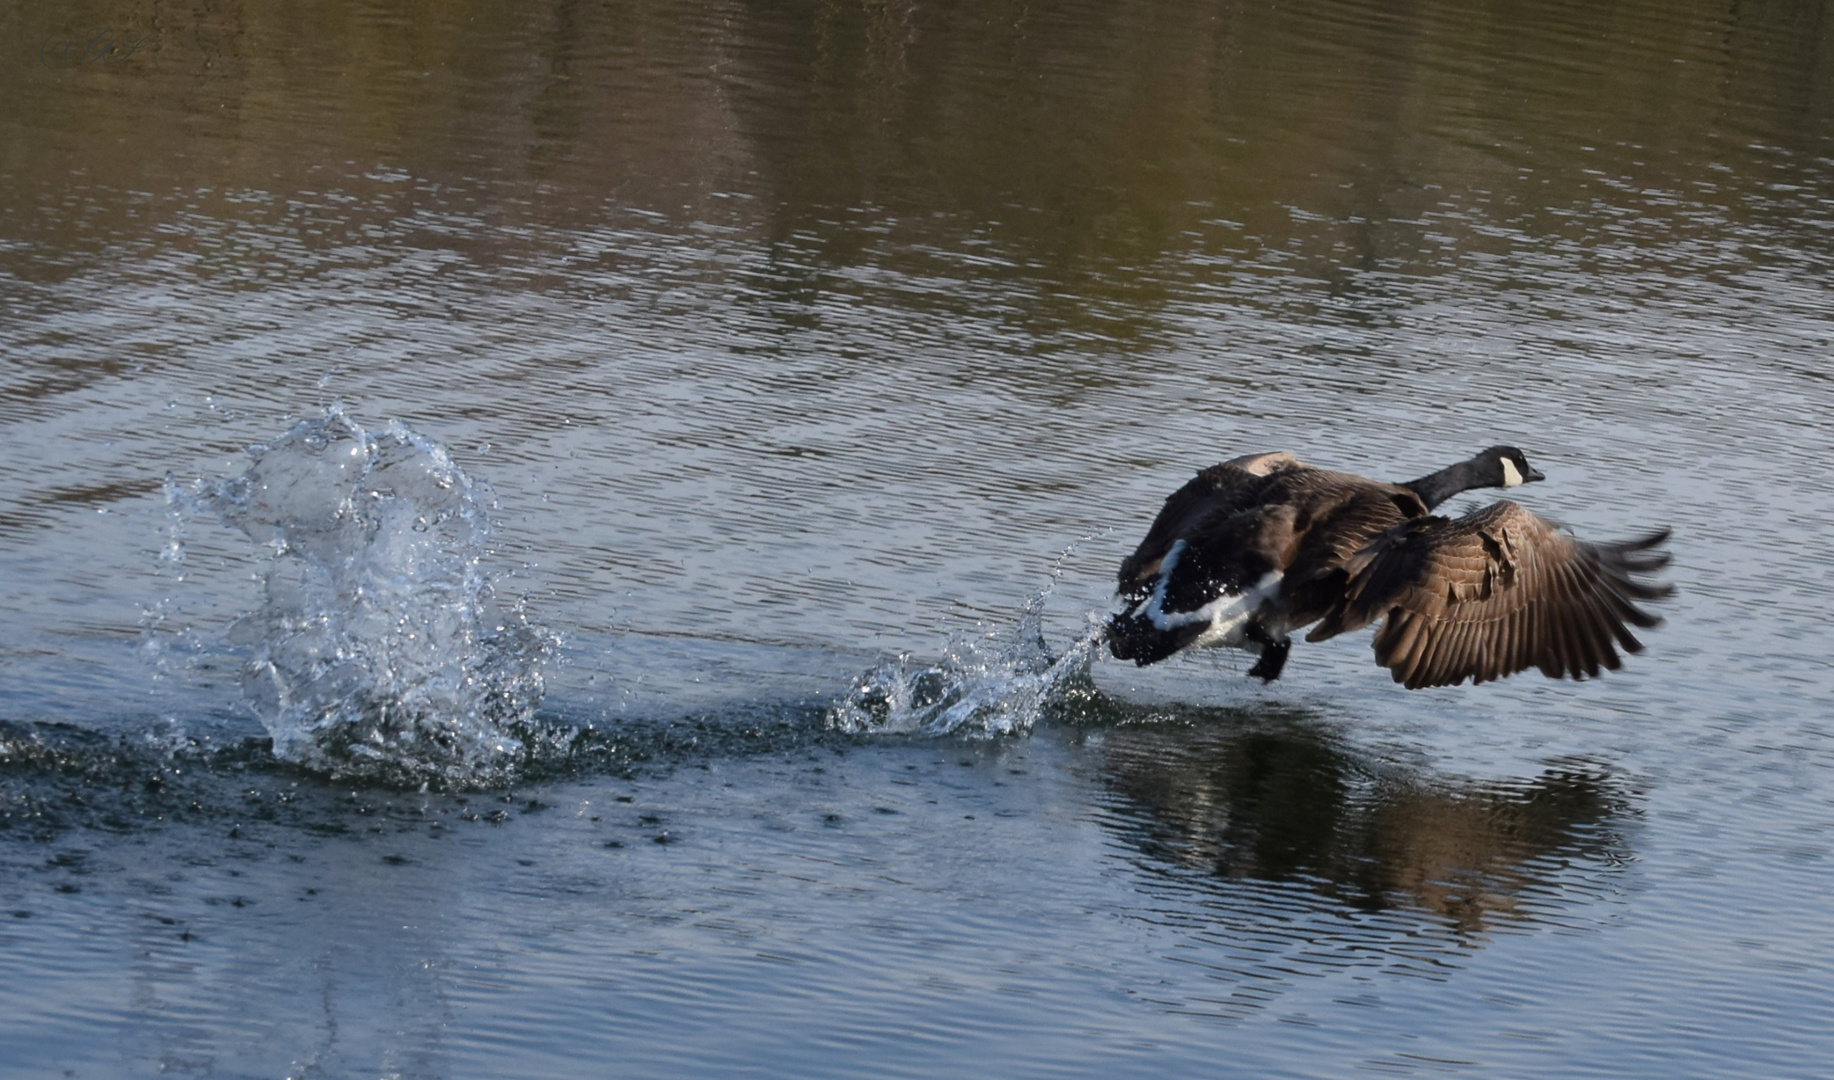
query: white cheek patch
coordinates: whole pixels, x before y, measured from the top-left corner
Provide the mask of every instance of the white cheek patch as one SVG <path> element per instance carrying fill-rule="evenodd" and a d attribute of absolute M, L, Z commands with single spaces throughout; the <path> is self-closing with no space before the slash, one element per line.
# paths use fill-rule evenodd
<path fill-rule="evenodd" d="M 1525 481 L 1522 474 L 1511 460 L 1507 458 L 1502 458 L 1501 462 L 1503 470 L 1503 487 L 1510 488 L 1522 485 Z"/>

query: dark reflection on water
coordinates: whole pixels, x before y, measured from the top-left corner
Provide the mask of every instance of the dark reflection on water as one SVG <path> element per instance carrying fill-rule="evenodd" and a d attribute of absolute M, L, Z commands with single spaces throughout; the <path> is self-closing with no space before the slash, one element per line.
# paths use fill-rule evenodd
<path fill-rule="evenodd" d="M 1597 931 L 1631 801 L 1601 769 L 1557 768 L 1522 784 L 1464 783 L 1355 752 L 1309 715 L 1282 709 L 1136 712 L 1098 699 L 1101 722 L 1047 728 L 1028 741 L 822 741 L 816 732 L 757 748 L 748 729 L 679 731 L 665 753 L 512 791 L 428 794 L 331 783 L 274 765 L 257 744 L 159 748 L 62 728 L 0 725 L 0 868 L 0 965 L 9 1002 L 60 973 L 105 992 L 44 991 L 57 1029 L 83 1040 L 21 1039 L 28 1070 L 123 1057 L 148 1070 L 265 1076 L 302 1057 L 333 1076 L 385 1058 L 404 1076 L 567 1075 L 578 1057 L 615 1057 L 634 1075 L 785 1074 L 923 1076 L 974 1063 L 1000 1075 L 1185 1075 L 1216 1050 L 1194 1018 L 1229 1023 L 1248 1056 L 1276 1069 L 1294 1050 L 1249 1024 L 1262 1016 L 1301 1021 L 1333 999 L 1367 1010 L 1473 967 L 1491 936 L 1513 927 L 1519 945 L 1563 933 L 1547 952 L 1570 957 L 1574 931 Z M 252 1000 L 268 1011 L 268 1040 L 241 1039 L 234 1020 Z M 1429 1000 L 1421 1025 L 1456 1008 Z"/>
<path fill-rule="evenodd" d="M 1627 790 L 1603 768 L 1586 762 L 1556 763 L 1536 777 L 1512 781 L 1463 782 L 1368 759 L 1344 744 L 1340 733 L 1303 717 L 1272 718 L 1219 710 L 1151 726 L 1129 726 L 1099 732 L 1103 784 L 1109 793 L 1107 824 L 1144 858 L 1144 868 L 1229 899 L 1250 881 L 1298 884 L 1354 912 L 1417 909 L 1440 917 L 1460 934 L 1476 934 L 1503 920 L 1532 918 L 1536 904 L 1561 900 L 1574 860 L 1602 870 L 1631 857 L 1621 830 L 1634 804 Z"/>

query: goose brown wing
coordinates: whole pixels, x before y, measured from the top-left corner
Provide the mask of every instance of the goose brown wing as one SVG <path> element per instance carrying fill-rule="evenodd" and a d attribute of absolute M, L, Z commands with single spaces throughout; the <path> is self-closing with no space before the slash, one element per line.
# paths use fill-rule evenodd
<path fill-rule="evenodd" d="M 1289 627 L 1303 626 L 1330 612 L 1343 596 L 1347 582 L 1346 565 L 1375 539 L 1412 517 L 1423 516 L 1428 512 L 1414 492 L 1344 474 L 1316 472 L 1305 474 L 1315 496 L 1297 501 L 1307 512 L 1294 524 L 1300 539 L 1286 568 L 1282 598 Z"/>
<path fill-rule="evenodd" d="M 1291 470 L 1309 468 L 1285 453 L 1244 456 L 1203 470 L 1169 497 L 1138 548 L 1122 563 L 1117 576 L 1120 593 L 1132 594 L 1149 588 L 1174 543 L 1258 504 L 1274 475 Z"/>
<path fill-rule="evenodd" d="M 1550 677 L 1586 678 L 1622 666 L 1616 647 L 1635 653 L 1643 648 L 1628 627 L 1652 628 L 1662 621 L 1635 605 L 1670 595 L 1671 587 L 1637 579 L 1667 565 L 1668 554 L 1655 550 L 1669 535 L 1667 529 L 1626 543 L 1592 544 L 1572 537 L 1506 499 L 1455 520 L 1437 517 L 1416 518 L 1384 533 L 1345 564 L 1349 579 L 1343 601 L 1308 637 L 1316 641 L 1384 619 L 1373 642 L 1378 662 L 1410 689 L 1496 679 L 1534 666 Z"/>

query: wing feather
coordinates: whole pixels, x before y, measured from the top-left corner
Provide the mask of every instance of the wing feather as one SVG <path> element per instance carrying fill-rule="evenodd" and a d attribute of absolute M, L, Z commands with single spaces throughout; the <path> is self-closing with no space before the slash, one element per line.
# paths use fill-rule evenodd
<path fill-rule="evenodd" d="M 1594 544 L 1579 540 L 1505 499 L 1456 520 L 1437 517 L 1413 518 L 1389 529 L 1343 563 L 1349 577 L 1341 602 L 1308 637 L 1315 641 L 1383 619 L 1374 643 L 1377 661 L 1409 688 L 1489 681 L 1535 666 L 1551 677 L 1590 678 L 1623 665 L 1617 649 L 1635 653 L 1643 648 L 1629 627 L 1651 628 L 1662 621 L 1636 604 L 1670 596 L 1671 586 L 1642 579 L 1668 565 L 1667 553 L 1655 550 L 1669 535 L 1666 530 L 1620 544 Z"/>
<path fill-rule="evenodd" d="M 1392 659 L 1392 665 L 1398 674 L 1411 670 L 1414 655 L 1426 638 L 1422 631 L 1424 621 L 1416 618 L 1404 617 L 1385 624 L 1376 644 L 1378 655 L 1385 654 Z"/>
<path fill-rule="evenodd" d="M 1285 453 L 1249 455 L 1202 470 L 1168 498 L 1138 548 L 1121 565 L 1117 577 L 1122 594 L 1148 588 L 1174 543 L 1203 530 L 1205 523 L 1222 521 L 1258 505 L 1272 478 L 1283 472 L 1310 468 Z"/>

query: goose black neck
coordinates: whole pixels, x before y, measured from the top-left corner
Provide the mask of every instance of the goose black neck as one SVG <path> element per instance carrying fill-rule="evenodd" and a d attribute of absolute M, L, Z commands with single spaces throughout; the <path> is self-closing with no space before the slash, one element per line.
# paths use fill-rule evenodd
<path fill-rule="evenodd" d="M 1480 487 L 1494 486 L 1495 480 L 1487 475 L 1477 460 L 1461 462 L 1426 476 L 1403 484 L 1420 496 L 1428 509 L 1435 508 L 1446 500 L 1465 491 Z"/>

